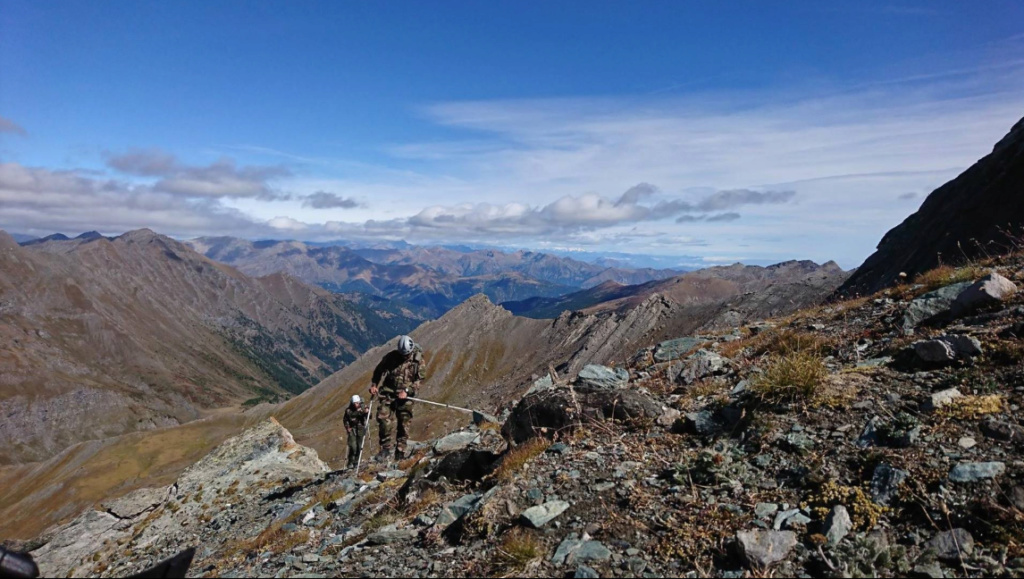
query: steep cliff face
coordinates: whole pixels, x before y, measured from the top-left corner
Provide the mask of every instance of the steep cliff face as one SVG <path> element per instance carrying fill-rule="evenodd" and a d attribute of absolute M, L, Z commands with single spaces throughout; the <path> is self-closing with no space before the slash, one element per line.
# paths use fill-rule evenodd
<path fill-rule="evenodd" d="M 1000 253 L 1020 242 L 1024 234 L 1024 118 L 994 147 L 993 152 L 980 160 L 956 178 L 932 192 L 919 209 L 882 238 L 876 250 L 839 290 L 842 295 L 869 294 L 898 282 L 901 271 L 911 278 L 943 263 L 956 264 L 976 257 Z"/>

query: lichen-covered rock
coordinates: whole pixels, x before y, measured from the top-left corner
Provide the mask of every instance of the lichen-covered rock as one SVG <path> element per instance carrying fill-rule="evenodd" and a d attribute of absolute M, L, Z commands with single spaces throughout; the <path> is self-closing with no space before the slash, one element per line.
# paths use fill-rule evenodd
<path fill-rule="evenodd" d="M 922 295 L 912 300 L 908 306 L 903 319 L 903 326 L 905 330 L 912 330 L 920 324 L 939 317 L 948 312 L 953 303 L 962 292 L 971 285 L 969 281 L 952 284 Z"/>
<path fill-rule="evenodd" d="M 628 372 L 624 369 L 620 368 L 611 368 L 604 366 L 591 364 L 584 367 L 578 375 L 576 384 L 578 390 L 582 392 L 593 391 L 602 391 L 615 390 L 623 388 L 628 384 L 629 376 Z"/>
<path fill-rule="evenodd" d="M 726 372 L 728 368 L 728 360 L 722 356 L 709 350 L 702 349 L 689 356 L 684 360 L 682 370 L 680 371 L 676 380 L 684 384 L 690 384 L 702 379 L 722 374 Z"/>

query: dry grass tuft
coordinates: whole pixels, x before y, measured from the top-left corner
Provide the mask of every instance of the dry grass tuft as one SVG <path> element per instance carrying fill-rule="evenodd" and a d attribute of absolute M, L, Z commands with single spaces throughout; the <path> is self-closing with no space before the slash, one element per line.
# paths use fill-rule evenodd
<path fill-rule="evenodd" d="M 293 519 L 290 517 L 276 522 L 272 523 L 258 535 L 252 538 L 237 541 L 224 548 L 225 560 L 234 556 L 245 556 L 251 553 L 270 551 L 276 553 L 286 553 L 309 540 L 310 534 L 309 529 L 302 529 L 292 532 L 284 531 L 282 527 Z"/>
<path fill-rule="evenodd" d="M 765 403 L 774 404 L 789 402 L 813 402 L 818 395 L 828 376 L 828 370 L 820 357 L 809 353 L 796 352 L 771 359 L 763 373 L 753 379 L 750 388 L 752 393 Z"/>
<path fill-rule="evenodd" d="M 507 451 L 500 465 L 490 477 L 502 483 L 508 483 L 513 481 L 523 467 L 531 460 L 543 453 L 550 445 L 550 441 L 542 437 L 535 437 L 514 448 Z"/>
<path fill-rule="evenodd" d="M 955 267 L 948 265 L 942 265 L 938 267 L 915 277 L 914 284 L 922 285 L 925 292 L 932 291 L 951 284 L 968 281 L 973 281 L 983 276 L 987 273 L 985 269 L 977 265 L 970 265 L 962 267 Z"/>
<path fill-rule="evenodd" d="M 530 563 L 541 559 L 543 552 L 541 543 L 533 533 L 521 528 L 515 528 L 505 535 L 501 543 L 497 548 L 497 553 L 494 565 L 494 573 L 503 576 L 510 576 L 523 572 Z"/>
<path fill-rule="evenodd" d="M 778 330 L 773 329 L 762 332 L 754 336 L 721 344 L 718 349 L 725 357 L 734 358 L 745 352 L 752 356 L 775 355 L 784 355 L 796 353 L 808 353 L 820 356 L 830 355 L 836 352 L 837 346 L 835 339 L 807 332 L 798 331 L 790 329 Z"/>

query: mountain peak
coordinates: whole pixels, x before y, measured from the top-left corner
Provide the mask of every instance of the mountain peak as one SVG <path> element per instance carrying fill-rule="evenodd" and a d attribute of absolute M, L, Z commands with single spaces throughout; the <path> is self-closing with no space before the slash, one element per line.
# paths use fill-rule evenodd
<path fill-rule="evenodd" d="M 127 242 L 143 242 L 164 237 L 147 228 L 140 229 L 127 232 L 115 238 L 117 240 Z"/>
<path fill-rule="evenodd" d="M 5 249 L 19 246 L 16 240 L 9 234 L 5 230 L 0 230 L 0 249 Z"/>

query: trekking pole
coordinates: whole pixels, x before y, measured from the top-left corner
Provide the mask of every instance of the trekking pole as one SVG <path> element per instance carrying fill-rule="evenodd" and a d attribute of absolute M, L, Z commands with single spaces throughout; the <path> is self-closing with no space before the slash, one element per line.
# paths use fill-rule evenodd
<path fill-rule="evenodd" d="M 364 434 L 360 449 L 356 467 L 353 476 L 358 476 L 359 470 L 363 456 L 366 440 L 369 434 L 369 424 L 372 413 L 372 409 L 375 398 L 376 397 L 372 395 L 368 409 L 368 412 L 364 427 Z"/>
<path fill-rule="evenodd" d="M 474 423 L 478 424 L 482 422 L 487 422 L 498 423 L 498 420 L 494 417 L 486 413 L 480 411 L 459 407 L 444 403 L 440 403 L 409 396 L 407 396 L 407 400 L 417 401 L 441 407 L 473 414 L 473 419 Z"/>

